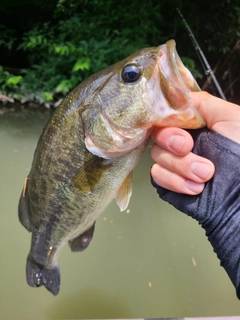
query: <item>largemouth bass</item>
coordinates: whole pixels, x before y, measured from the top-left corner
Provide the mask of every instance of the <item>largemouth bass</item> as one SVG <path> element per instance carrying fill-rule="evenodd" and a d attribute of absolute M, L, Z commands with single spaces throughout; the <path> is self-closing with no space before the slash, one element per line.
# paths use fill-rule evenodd
<path fill-rule="evenodd" d="M 188 92 L 200 90 L 190 72 L 185 68 L 176 51 L 174 39 L 158 47 L 143 49 L 123 60 L 91 76 L 74 89 L 63 101 L 53 114 L 42 133 L 35 152 L 31 170 L 25 182 L 19 204 L 19 218 L 24 227 L 32 234 L 31 248 L 27 259 L 26 274 L 28 284 L 33 287 L 44 286 L 56 296 L 60 290 L 60 276 L 58 264 L 58 256 L 63 245 L 68 242 L 72 251 L 81 251 L 87 248 L 92 238 L 96 220 L 114 197 L 121 210 L 126 210 L 132 191 L 132 172 L 146 149 L 154 126 L 172 126 L 186 128 L 199 128 L 206 124 L 195 109 Z"/>

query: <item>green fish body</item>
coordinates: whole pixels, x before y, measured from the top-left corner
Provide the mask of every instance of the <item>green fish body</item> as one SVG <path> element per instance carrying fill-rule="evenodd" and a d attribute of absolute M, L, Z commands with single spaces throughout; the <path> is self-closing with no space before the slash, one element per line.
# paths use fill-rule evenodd
<path fill-rule="evenodd" d="M 26 229 L 32 233 L 31 249 L 27 259 L 26 275 L 28 284 L 33 287 L 44 286 L 56 296 L 60 290 L 60 276 L 58 264 L 58 255 L 63 245 L 68 242 L 72 251 L 82 251 L 88 246 L 92 238 L 96 220 L 114 197 L 121 210 L 126 210 L 132 191 L 132 173 L 148 145 L 150 134 L 155 126 L 173 126 L 187 128 L 197 128 L 203 126 L 204 122 L 194 108 L 188 92 L 200 90 L 190 73 L 183 65 L 175 50 L 175 44 L 173 39 L 164 45 L 154 48 L 143 49 L 123 60 L 93 75 L 84 81 L 69 94 L 55 111 L 46 126 L 40 138 L 35 152 L 31 170 L 27 178 L 19 202 L 19 219 Z"/>

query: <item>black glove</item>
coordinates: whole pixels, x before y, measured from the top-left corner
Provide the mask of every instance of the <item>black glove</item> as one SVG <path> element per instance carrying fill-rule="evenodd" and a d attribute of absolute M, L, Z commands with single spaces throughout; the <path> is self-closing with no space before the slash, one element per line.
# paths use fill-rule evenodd
<path fill-rule="evenodd" d="M 189 131 L 195 140 L 193 152 L 198 155 L 204 157 L 212 161 L 215 166 L 215 173 L 212 179 L 206 183 L 203 192 L 199 195 L 194 196 L 181 194 L 167 190 L 159 186 L 152 180 L 152 184 L 156 189 L 161 199 L 170 203 L 176 208 L 197 220 L 206 231 L 206 235 L 221 262 L 221 266 L 226 270 L 236 289 L 238 298 L 240 299 L 240 144 L 237 143 L 217 133 L 204 128 L 199 130 L 193 130 Z"/>

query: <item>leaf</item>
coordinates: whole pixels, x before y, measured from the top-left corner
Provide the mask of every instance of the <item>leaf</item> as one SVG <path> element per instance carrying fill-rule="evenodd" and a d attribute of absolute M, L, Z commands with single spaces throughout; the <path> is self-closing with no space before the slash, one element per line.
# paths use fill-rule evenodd
<path fill-rule="evenodd" d="M 22 76 L 11 76 L 13 77 L 9 77 L 6 82 L 8 85 L 12 85 L 14 86 L 18 84 L 22 78 Z"/>
<path fill-rule="evenodd" d="M 56 46 L 55 48 L 55 52 L 58 53 L 60 53 L 61 49 L 61 47 L 60 46 Z"/>
<path fill-rule="evenodd" d="M 75 72 L 79 71 L 80 70 L 85 70 L 83 69 L 89 70 L 90 66 L 90 60 L 87 56 L 87 58 L 82 58 L 76 61 L 76 62 L 73 67 L 72 71 Z"/>
<path fill-rule="evenodd" d="M 28 48 L 32 48 L 36 46 L 37 44 L 37 39 L 35 37 L 31 36 L 30 36 L 29 40 L 26 46 Z"/>
<path fill-rule="evenodd" d="M 59 84 L 55 89 L 56 92 L 61 92 L 65 94 L 72 88 L 72 84 L 71 81 L 67 80 L 62 80 Z"/>
<path fill-rule="evenodd" d="M 44 98 L 48 101 L 54 100 L 53 99 L 53 95 L 49 92 L 44 92 Z"/>
<path fill-rule="evenodd" d="M 70 51 L 68 46 L 66 45 L 59 45 L 55 47 L 55 51 L 57 54 L 66 55 L 64 54 L 68 55 Z"/>
<path fill-rule="evenodd" d="M 196 67 L 194 60 L 193 60 L 190 58 L 182 56 L 181 59 L 186 68 L 189 69 L 189 70 L 192 74 L 194 78 L 198 78 L 200 79 L 202 78 L 202 74 L 200 73 Z"/>

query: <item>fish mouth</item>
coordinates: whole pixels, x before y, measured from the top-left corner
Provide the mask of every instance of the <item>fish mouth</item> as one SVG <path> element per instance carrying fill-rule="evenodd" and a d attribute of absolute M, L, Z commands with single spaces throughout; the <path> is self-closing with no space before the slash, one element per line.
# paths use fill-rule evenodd
<path fill-rule="evenodd" d="M 176 44 L 174 40 L 170 40 L 165 43 L 166 52 L 166 58 L 167 62 L 166 62 L 164 67 L 163 68 L 166 75 L 170 81 L 184 93 L 188 93 L 190 91 L 199 91 L 201 90 L 196 81 L 193 77 L 189 70 L 185 67 L 180 58 L 176 50 Z M 162 51 L 160 47 L 160 56 L 162 53 Z"/>
<path fill-rule="evenodd" d="M 176 44 L 174 40 L 168 40 L 166 44 L 158 46 L 158 52 L 157 63 L 154 71 L 154 78 L 159 86 L 159 92 L 161 93 L 156 95 L 154 108 L 158 117 L 155 123 L 156 126 L 175 126 L 187 129 L 199 128 L 206 125 L 200 114 L 195 108 L 189 93 L 192 92 L 201 91 L 196 81 L 189 70 L 183 64 L 176 50 Z"/>

